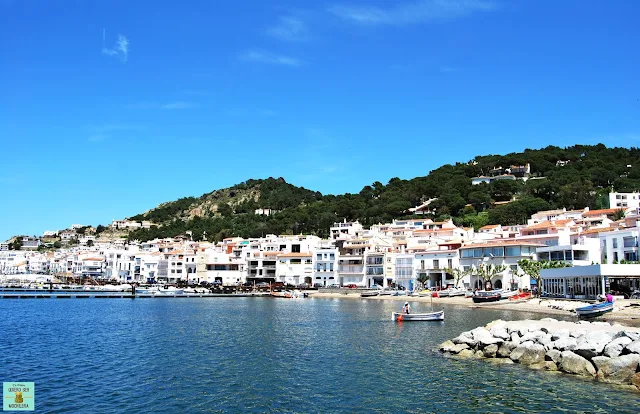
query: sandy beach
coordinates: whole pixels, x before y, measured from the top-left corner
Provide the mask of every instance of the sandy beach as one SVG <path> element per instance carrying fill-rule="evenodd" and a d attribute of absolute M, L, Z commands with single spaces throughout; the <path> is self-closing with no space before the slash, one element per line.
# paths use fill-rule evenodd
<path fill-rule="evenodd" d="M 335 298 L 351 300 L 378 300 L 417 303 L 425 303 L 444 304 L 474 308 L 496 309 L 514 311 L 537 313 L 550 316 L 555 315 L 576 316 L 575 312 L 566 310 L 556 309 L 549 307 L 563 301 L 558 301 L 551 299 L 533 299 L 522 302 L 512 302 L 505 300 L 483 304 L 479 304 L 473 303 L 471 299 L 460 296 L 456 297 L 437 298 L 425 297 L 401 296 L 378 296 L 361 298 L 359 292 L 330 292 L 309 292 L 310 297 L 317 298 Z M 610 321 L 629 326 L 640 327 L 640 306 L 633 306 L 629 300 L 616 300 L 614 311 L 596 319 L 602 321 Z"/>

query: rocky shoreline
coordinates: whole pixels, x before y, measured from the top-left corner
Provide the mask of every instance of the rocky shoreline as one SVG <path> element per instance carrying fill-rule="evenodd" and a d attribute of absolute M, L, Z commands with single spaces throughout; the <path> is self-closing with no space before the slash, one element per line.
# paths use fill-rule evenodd
<path fill-rule="evenodd" d="M 540 320 L 508 321 L 499 320 L 463 333 L 456 337 L 441 344 L 438 349 L 445 353 L 465 358 L 485 358 L 498 363 L 519 363 L 534 369 L 556 371 L 593 378 L 603 382 L 630 386 L 640 392 L 640 329 L 604 322 L 596 322 L 580 321 L 575 323 L 560 321 L 550 318 L 545 318 Z"/>

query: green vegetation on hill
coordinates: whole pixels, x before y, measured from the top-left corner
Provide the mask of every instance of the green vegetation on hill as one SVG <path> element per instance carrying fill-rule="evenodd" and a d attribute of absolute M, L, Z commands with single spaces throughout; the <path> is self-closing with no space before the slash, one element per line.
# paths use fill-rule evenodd
<path fill-rule="evenodd" d="M 607 193 L 613 189 L 622 192 L 640 190 L 640 148 L 609 148 L 600 144 L 593 146 L 578 145 L 566 148 L 552 146 L 537 150 L 528 149 L 521 153 L 480 156 L 469 162 L 442 166 L 432 171 L 428 175 L 407 180 L 393 178 L 385 185 L 377 181 L 364 187 L 358 194 L 326 195 L 289 184 L 283 179 L 249 180 L 227 189 L 217 190 L 199 197 L 189 197 L 166 203 L 145 213 L 129 218 L 133 220 L 150 220 L 159 226 L 130 232 L 129 239 L 147 240 L 157 237 L 173 237 L 191 229 L 194 240 L 219 240 L 230 236 L 257 237 L 270 233 L 277 234 L 304 233 L 327 237 L 331 224 L 342 219 L 359 220 L 364 226 L 391 221 L 396 218 L 407 217 L 409 209 L 431 199 L 429 217 L 436 219 L 452 218 L 457 225 L 480 227 L 488 223 L 521 224 L 533 213 L 542 210 L 566 207 L 568 209 L 609 207 Z M 491 170 L 497 167 L 507 168 L 529 163 L 531 168 L 530 180 L 497 180 L 472 186 L 471 177 L 491 175 Z M 279 212 L 269 216 L 255 215 L 254 211 L 259 208 L 275 209 Z"/>

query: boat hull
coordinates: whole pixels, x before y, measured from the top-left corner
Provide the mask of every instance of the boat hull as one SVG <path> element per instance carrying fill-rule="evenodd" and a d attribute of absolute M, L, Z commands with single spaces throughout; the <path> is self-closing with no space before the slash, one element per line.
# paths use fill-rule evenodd
<path fill-rule="evenodd" d="M 360 297 L 371 297 L 378 296 L 379 294 L 379 292 L 377 291 L 364 291 L 360 293 Z"/>
<path fill-rule="evenodd" d="M 410 321 L 444 321 L 444 310 L 440 310 L 442 311 L 435 312 L 418 314 L 418 313 L 405 314 L 400 312 L 392 312 L 392 319 L 397 322 Z"/>
<path fill-rule="evenodd" d="M 576 309 L 576 314 L 581 318 L 591 318 L 595 317 L 600 316 L 613 310 L 613 302 L 606 302 L 604 303 L 596 304 L 583 307 Z"/>
<path fill-rule="evenodd" d="M 501 299 L 501 295 L 499 294 L 495 294 L 493 295 L 473 296 L 472 299 L 474 303 L 480 303 L 495 302 L 500 300 Z"/>

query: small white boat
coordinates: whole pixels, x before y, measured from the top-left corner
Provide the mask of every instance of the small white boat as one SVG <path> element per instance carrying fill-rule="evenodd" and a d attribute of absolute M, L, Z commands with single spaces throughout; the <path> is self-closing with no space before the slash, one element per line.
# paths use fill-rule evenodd
<path fill-rule="evenodd" d="M 519 294 L 519 291 L 517 290 L 507 291 L 503 290 L 501 293 L 501 299 L 508 299 Z"/>
<path fill-rule="evenodd" d="M 444 310 L 439 311 L 427 313 L 415 313 L 405 314 L 401 312 L 392 312 L 392 319 L 397 322 L 410 321 L 444 321 Z"/>
<path fill-rule="evenodd" d="M 360 297 L 372 297 L 377 296 L 380 294 L 379 290 L 366 290 L 368 291 L 364 291 L 360 292 Z"/>
<path fill-rule="evenodd" d="M 170 296 L 177 295 L 181 295 L 185 294 L 183 289 L 179 289 L 173 286 L 166 286 L 164 287 L 158 288 L 156 295 L 161 295 L 159 296 L 166 295 Z"/>

